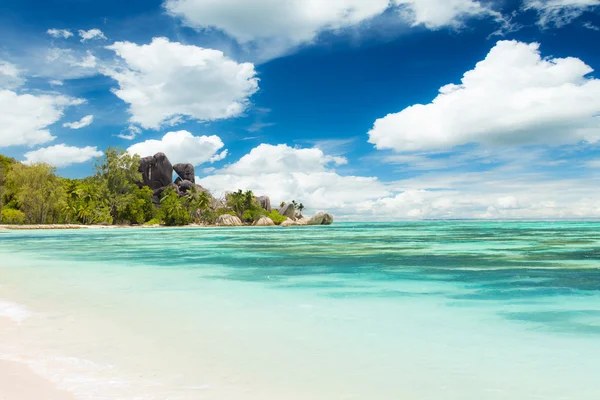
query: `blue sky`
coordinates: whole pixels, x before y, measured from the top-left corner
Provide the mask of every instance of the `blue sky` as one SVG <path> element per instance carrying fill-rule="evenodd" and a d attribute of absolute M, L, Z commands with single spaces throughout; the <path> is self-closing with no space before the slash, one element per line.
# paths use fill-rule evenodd
<path fill-rule="evenodd" d="M 274 201 L 301 200 L 311 212 L 325 208 L 345 220 L 370 220 L 442 218 L 600 218 L 598 139 L 600 135 L 600 83 L 594 70 L 600 69 L 600 0 L 329 0 L 269 0 L 61 1 L 5 0 L 0 7 L 0 152 L 20 160 L 55 164 L 61 175 L 80 178 L 91 173 L 94 160 L 109 146 L 118 146 L 144 156 L 163 150 L 173 162 L 193 162 L 200 183 L 216 194 L 240 188 L 270 195 Z"/>

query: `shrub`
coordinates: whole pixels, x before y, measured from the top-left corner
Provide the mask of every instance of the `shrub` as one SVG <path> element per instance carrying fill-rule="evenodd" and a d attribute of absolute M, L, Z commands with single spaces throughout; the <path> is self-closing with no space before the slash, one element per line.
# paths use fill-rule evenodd
<path fill-rule="evenodd" d="M 6 208 L 1 211 L 1 222 L 4 224 L 8 224 L 17 225 L 24 224 L 25 220 L 25 214 L 18 210 Z"/>
<path fill-rule="evenodd" d="M 158 218 L 154 218 L 145 223 L 145 225 L 149 226 L 154 225 L 159 225 L 163 222 Z"/>
<path fill-rule="evenodd" d="M 277 225 L 279 225 L 284 222 L 287 218 L 288 217 L 280 215 L 277 210 L 274 210 L 266 216 L 269 218 Z"/>
<path fill-rule="evenodd" d="M 252 223 L 258 221 L 262 216 L 266 215 L 266 212 L 262 209 L 251 209 L 244 211 L 242 218 L 243 221 Z"/>
<path fill-rule="evenodd" d="M 191 222 L 191 216 L 184 204 L 185 200 L 180 198 L 174 190 L 170 187 L 163 192 L 163 196 L 161 200 L 161 204 L 160 215 L 168 226 L 177 226 L 186 225 Z"/>

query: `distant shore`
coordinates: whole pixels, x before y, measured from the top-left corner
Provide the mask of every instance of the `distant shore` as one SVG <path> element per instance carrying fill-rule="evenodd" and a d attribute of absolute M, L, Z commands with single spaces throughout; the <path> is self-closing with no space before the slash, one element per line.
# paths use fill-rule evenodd
<path fill-rule="evenodd" d="M 39 225 L 0 225 L 0 231 L 5 230 L 15 230 L 19 231 L 24 230 L 66 230 L 89 229 L 145 229 L 168 228 L 231 228 L 232 226 L 209 225 L 193 224 L 178 226 L 154 225 L 87 225 L 65 224 L 41 224 Z M 242 226 L 233 226 L 233 228 L 257 227 L 253 225 L 244 225 Z M 279 226 L 273 226 L 270 228 L 275 228 Z"/>

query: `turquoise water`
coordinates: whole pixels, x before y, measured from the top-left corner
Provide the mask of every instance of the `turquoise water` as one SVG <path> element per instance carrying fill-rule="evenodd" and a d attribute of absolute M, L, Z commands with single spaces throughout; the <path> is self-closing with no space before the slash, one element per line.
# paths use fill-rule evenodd
<path fill-rule="evenodd" d="M 17 323 L 0 332 L 0 357 L 21 361 L 84 399 L 600 399 L 600 222 L 417 222 L 387 224 L 343 223 L 328 227 L 274 228 L 130 229 L 10 232 L 0 233 L 0 313 Z"/>

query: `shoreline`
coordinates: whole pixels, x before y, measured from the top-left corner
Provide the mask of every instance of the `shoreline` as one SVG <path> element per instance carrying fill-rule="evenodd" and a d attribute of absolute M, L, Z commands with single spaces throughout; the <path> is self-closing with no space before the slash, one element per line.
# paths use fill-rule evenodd
<path fill-rule="evenodd" d="M 73 400 L 77 399 L 70 393 L 58 389 L 49 381 L 40 376 L 34 372 L 24 363 L 4 360 L 0 358 L 0 400 Z"/>

